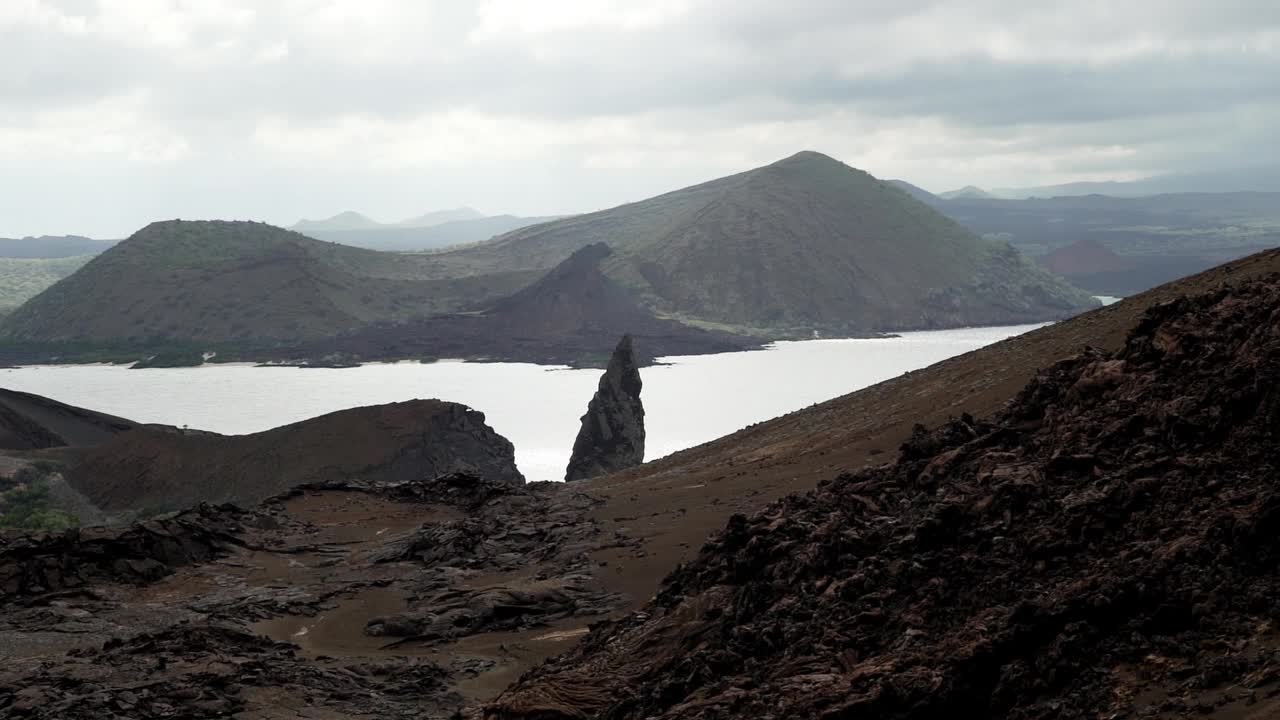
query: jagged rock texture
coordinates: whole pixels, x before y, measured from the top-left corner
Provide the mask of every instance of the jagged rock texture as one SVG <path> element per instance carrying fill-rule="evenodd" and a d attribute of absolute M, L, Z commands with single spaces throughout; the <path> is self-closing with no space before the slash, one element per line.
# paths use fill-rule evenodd
<path fill-rule="evenodd" d="M 629 604 L 629 596 L 606 589 L 590 556 L 605 548 L 627 548 L 632 541 L 619 533 L 605 533 L 591 516 L 601 501 L 563 483 L 518 484 L 460 473 L 400 483 L 333 481 L 296 486 L 250 510 L 205 505 L 177 516 L 116 530 L 95 528 L 58 534 L 0 537 L 0 716 L 40 720 L 234 717 L 261 720 L 290 717 L 456 718 L 465 701 L 462 686 L 515 661 L 504 644 L 494 652 L 448 649 L 472 637 L 533 631 L 553 635 L 556 623 L 603 616 Z M 353 632 L 367 639 L 322 658 L 292 642 L 327 635 L 317 624 L 337 613 L 343 618 L 332 626 L 344 639 Z M 304 617 L 311 632 L 298 634 L 282 616 Z M 420 657 L 425 645 L 440 651 L 431 659 Z M 378 604 L 390 593 L 398 602 Z"/>
<path fill-rule="evenodd" d="M 585 479 L 633 467 L 643 462 L 645 433 L 644 426 L 644 409 L 640 398 L 642 383 L 633 351 L 631 335 L 626 335 L 619 342 L 599 383 L 598 389 L 589 404 L 576 440 L 566 473 L 566 481 Z"/>
<path fill-rule="evenodd" d="M 325 713 L 327 717 L 423 718 L 423 707 L 406 708 L 397 698 L 410 697 L 439 698 L 441 708 L 427 717 L 446 717 L 444 707 L 458 702 L 447 690 L 448 670 L 428 660 L 403 663 L 365 664 L 347 669 L 325 667 L 299 657 L 296 646 L 271 640 L 231 624 L 189 624 L 109 641 L 99 649 L 87 649 L 56 658 L 30 673 L 0 669 L 0 710 L 5 716 L 41 720 L 143 720 L 245 717 L 248 694 L 285 691 L 306 704 L 340 708 L 341 715 Z"/>
<path fill-rule="evenodd" d="M 596 628 L 577 648 L 528 674 L 487 710 L 493 719 L 846 718 L 996 718 L 1274 717 L 1280 714 L 1280 659 L 1275 628 L 1280 619 L 1280 498 L 1276 462 L 1280 425 L 1280 275 L 1154 306 L 1115 353 L 1091 349 L 1042 371 L 1005 409 L 987 421 L 965 416 L 931 432 L 919 427 L 894 464 L 837 477 L 810 494 L 787 497 L 751 518 L 740 515 L 689 564 L 677 569 L 643 612 Z"/>
<path fill-rule="evenodd" d="M 84 587 L 90 583 L 111 580 L 122 582 L 149 582 L 168 574 L 176 567 L 214 559 L 239 543 L 234 535 L 241 530 L 241 520 L 250 513 L 231 506 L 216 507 L 204 504 L 171 518 L 146 521 L 127 528 L 88 528 L 0 538 L 0 603 L 19 597 Z"/>

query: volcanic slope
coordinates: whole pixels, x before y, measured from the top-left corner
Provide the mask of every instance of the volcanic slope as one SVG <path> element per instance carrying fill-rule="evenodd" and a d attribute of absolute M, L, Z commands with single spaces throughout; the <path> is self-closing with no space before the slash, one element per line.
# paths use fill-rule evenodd
<path fill-rule="evenodd" d="M 0 388 L 0 450 L 31 450 L 58 447 L 92 445 L 109 439 L 118 434 L 140 427 L 139 423 L 94 411 L 68 405 L 37 395 Z"/>
<path fill-rule="evenodd" d="M 1043 368 L 1088 346 L 1118 351 L 1128 332 L 1152 305 L 1280 271 L 1280 250 L 1263 252 L 1124 299 L 1118 303 L 970 352 L 832 400 L 749 427 L 735 433 L 628 470 L 579 484 L 607 501 L 597 515 L 609 527 L 637 525 L 644 538 L 643 552 L 599 558 L 614 565 L 625 564 L 625 571 L 613 578 L 617 588 L 635 597 L 649 597 L 673 566 L 692 558 L 694 550 L 733 513 L 754 512 L 784 495 L 811 490 L 821 481 L 845 471 L 888 460 L 889 454 L 909 437 L 915 423 L 936 426 L 964 413 L 981 417 L 997 411 Z"/>
<path fill-rule="evenodd" d="M 445 278 L 426 256 L 382 253 L 323 242 L 262 223 L 214 221 L 167 221 L 150 224 L 17 309 L 0 326 L 0 337 L 23 342 L 104 343 L 197 342 L 205 344 L 286 339 L 291 341 L 328 336 L 373 322 L 403 320 L 502 297 L 533 279 L 529 274 L 454 281 Z"/>
<path fill-rule="evenodd" d="M 742 717 L 999 718 L 1187 717 L 1260 718 L 1280 714 L 1280 643 L 1279 492 L 1275 480 L 1280 423 L 1280 273 L 1162 304 L 1148 310 L 1119 351 L 1090 349 L 1042 370 L 1007 407 L 984 421 L 965 415 L 931 432 L 918 425 L 894 464 L 838 476 L 809 494 L 788 497 L 750 518 L 738 514 L 692 563 L 676 569 L 643 612 L 596 628 L 576 649 L 525 677 L 490 708 L 489 718 L 725 719 Z"/>
<path fill-rule="evenodd" d="M 583 247 L 532 284 L 478 312 L 443 315 L 402 324 L 374 326 L 319 343 L 314 349 L 304 349 L 301 354 L 311 357 L 334 351 L 349 359 L 388 357 L 476 357 L 493 360 L 594 365 L 606 364 L 619 335 L 630 334 L 637 339 L 639 364 L 650 364 L 658 356 L 727 352 L 756 348 L 760 344 L 753 339 L 695 327 L 659 317 L 639 303 L 632 292 L 604 274 L 600 267 L 613 253 L 603 242 Z"/>
<path fill-rule="evenodd" d="M 234 436 L 143 427 L 125 432 L 85 451 L 66 473 L 70 484 L 103 511 L 116 512 L 143 509 L 177 510 L 205 502 L 232 502 L 249 505 L 297 485 L 358 478 L 372 482 L 391 482 L 437 476 L 457 471 L 479 472 L 494 482 L 521 484 L 525 481 L 515 466 L 513 445 L 486 424 L 484 414 L 455 403 L 436 400 L 412 400 L 398 403 L 347 409 L 254 434 Z"/>
<path fill-rule="evenodd" d="M 819 153 L 803 152 L 770 165 L 620 207 L 518 230 L 478 246 L 435 256 L 458 273 L 549 268 L 583 246 L 603 240 L 617 253 L 605 266 L 606 273 L 633 291 L 654 309 L 681 318 L 763 330 L 773 335 L 820 330 L 845 333 L 1025 322 L 1066 317 L 1095 304 L 1091 298 L 1022 258 L 1007 244 L 983 240 L 900 189 Z"/>

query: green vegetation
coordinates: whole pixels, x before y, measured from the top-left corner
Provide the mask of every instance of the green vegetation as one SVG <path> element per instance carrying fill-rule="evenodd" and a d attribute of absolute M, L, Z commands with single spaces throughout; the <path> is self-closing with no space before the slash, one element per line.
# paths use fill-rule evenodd
<path fill-rule="evenodd" d="M 0 314 L 7 314 L 60 280 L 72 274 L 90 260 L 91 256 L 46 259 L 42 258 L 16 258 L 0 257 Z"/>
<path fill-rule="evenodd" d="M 20 469 L 11 480 L 13 487 L 0 493 L 0 528 L 55 531 L 74 527 L 79 524 L 75 517 L 52 506 L 47 480 L 53 469 L 49 464 L 39 464 Z"/>

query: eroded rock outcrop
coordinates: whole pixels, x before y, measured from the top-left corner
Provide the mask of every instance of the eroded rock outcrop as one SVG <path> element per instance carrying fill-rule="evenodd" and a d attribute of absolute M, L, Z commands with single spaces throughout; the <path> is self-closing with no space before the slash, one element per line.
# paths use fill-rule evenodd
<path fill-rule="evenodd" d="M 566 481 L 585 479 L 629 468 L 643 462 L 645 433 L 644 426 L 644 410 L 640 397 L 642 382 L 633 351 L 631 335 L 625 335 L 615 349 L 605 372 L 582 420 L 581 428 L 575 442 L 566 474 Z"/>
<path fill-rule="evenodd" d="M 90 450 L 67 475 L 70 484 L 106 511 L 146 507 L 176 509 L 202 502 L 231 502 L 248 506 L 300 484 L 354 479 L 383 483 L 408 481 L 460 471 L 477 474 L 495 482 L 523 484 L 524 478 L 515 466 L 513 445 L 486 424 L 484 414 L 457 403 L 435 400 L 416 400 L 340 411 L 252 435 L 185 434 L 142 428 L 127 432 Z"/>
<path fill-rule="evenodd" d="M 737 514 L 696 560 L 677 569 L 643 612 L 598 627 L 573 651 L 528 674 L 488 709 L 489 718 L 638 720 L 855 717 L 913 720 L 929 718 L 1268 717 L 1280 716 L 1280 661 L 1274 628 L 1280 620 L 1280 496 L 1276 448 L 1280 438 L 1280 275 L 1154 306 L 1117 353 L 1091 349 L 1042 371 L 1004 410 L 989 419 L 961 418 L 931 432 L 921 428 L 905 443 L 897 463 L 839 476 L 807 494 L 787 497 L 751 518 Z"/>
<path fill-rule="evenodd" d="M 241 544 L 237 537 L 249 512 L 230 506 L 202 505 L 171 518 L 146 521 L 124 528 L 87 528 L 0 538 L 0 603 L 22 597 L 78 588 L 100 581 L 143 583 L 153 581 L 184 565 L 208 561 Z"/>

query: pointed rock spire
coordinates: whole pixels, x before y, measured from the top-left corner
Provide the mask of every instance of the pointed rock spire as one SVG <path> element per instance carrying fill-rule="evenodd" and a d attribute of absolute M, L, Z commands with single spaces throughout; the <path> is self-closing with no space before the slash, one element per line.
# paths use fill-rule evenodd
<path fill-rule="evenodd" d="M 640 397 L 642 382 L 633 351 L 631 335 L 624 335 L 618 344 L 600 381 L 598 388 L 581 420 L 581 425 L 566 473 L 566 481 L 585 479 L 622 470 L 643 462 L 645 436 L 643 407 Z"/>

